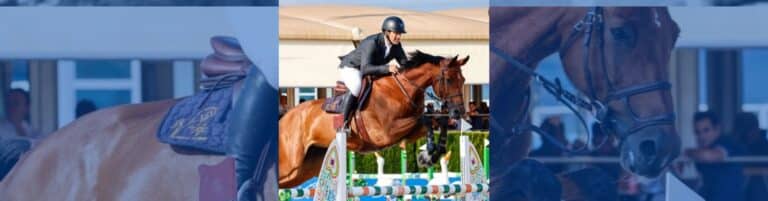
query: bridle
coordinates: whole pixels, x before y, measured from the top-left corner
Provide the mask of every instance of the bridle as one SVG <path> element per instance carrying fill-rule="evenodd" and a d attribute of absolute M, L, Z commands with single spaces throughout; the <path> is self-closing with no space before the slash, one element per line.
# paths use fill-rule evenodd
<path fill-rule="evenodd" d="M 431 117 L 425 116 L 423 111 L 409 94 L 400 80 L 400 78 L 404 80 L 417 90 L 416 94 L 424 92 L 428 86 L 422 88 L 399 71 L 392 74 L 393 79 L 395 80 L 402 93 L 406 96 L 414 109 L 419 112 L 421 121 L 420 122 L 427 130 L 427 136 L 426 140 L 427 150 L 429 153 L 433 153 L 431 160 L 436 162 L 438 157 L 445 153 L 446 148 L 445 146 L 447 139 L 447 129 L 448 121 L 440 120 L 441 132 L 438 138 L 438 143 L 434 142 Z M 448 105 L 448 107 L 451 112 L 463 108 L 463 104 L 456 104 L 450 101 L 452 98 L 459 97 L 463 101 L 463 91 L 459 90 L 458 93 L 451 94 L 447 93 L 449 81 L 446 73 L 452 71 L 460 71 L 460 68 L 450 68 L 449 66 L 451 62 L 447 63 L 440 61 L 440 75 L 431 81 L 433 86 L 435 81 L 436 81 L 440 89 L 432 89 L 437 95 L 430 93 L 425 93 L 430 97 L 437 100 L 442 105 Z M 454 114 L 449 114 L 449 116 L 454 116 Z"/>
<path fill-rule="evenodd" d="M 569 37 L 563 47 L 570 48 L 573 41 L 583 33 L 584 40 L 582 45 L 584 49 L 583 58 L 583 68 L 589 95 L 586 99 L 562 88 L 559 79 L 550 80 L 537 73 L 523 63 L 507 54 L 502 50 L 490 44 L 490 51 L 503 59 L 513 67 L 527 74 L 542 85 L 546 91 L 555 97 L 557 101 L 564 105 L 576 116 L 588 132 L 589 130 L 585 118 L 576 108 L 580 108 L 591 112 L 596 121 L 604 131 L 613 131 L 621 140 L 645 128 L 653 126 L 674 124 L 675 114 L 671 112 L 649 117 L 641 117 L 633 111 L 629 100 L 631 96 L 662 90 L 670 90 L 671 86 L 668 81 L 657 81 L 621 89 L 616 89 L 611 81 L 605 61 L 605 57 L 603 45 L 604 36 L 603 31 L 604 26 L 603 11 L 602 7 L 594 7 L 587 12 L 584 18 L 575 24 Z M 598 97 L 593 83 L 590 65 L 590 55 L 592 46 L 593 31 L 597 33 L 596 42 L 599 46 L 601 65 L 608 93 L 602 99 Z M 523 119 L 512 129 L 512 133 L 522 133 L 529 130 L 539 133 L 546 139 L 568 152 L 577 153 L 584 152 L 583 147 L 577 150 L 570 149 L 562 143 L 556 140 L 555 137 L 538 127 L 532 125 Z M 615 101 L 621 101 L 631 117 L 632 123 L 629 129 L 618 131 L 615 125 L 620 121 L 613 116 L 607 105 Z M 526 108 L 530 107 L 530 90 L 526 90 Z M 587 143 L 592 143 L 592 135 L 589 133 Z M 526 109 L 523 118 L 529 117 Z M 593 151 L 588 146 L 586 151 Z M 596 147 L 601 146 L 605 141 Z"/>
<path fill-rule="evenodd" d="M 441 63 L 440 68 L 440 75 L 435 79 L 441 87 L 438 89 L 434 89 L 436 95 L 429 93 L 426 94 L 436 100 L 442 104 L 447 104 L 451 108 L 459 107 L 463 107 L 463 105 L 455 104 L 449 101 L 450 100 L 455 97 L 463 98 L 463 92 L 445 95 L 448 89 L 448 79 L 446 73 L 450 71 L 461 71 L 457 68 L 450 68 L 448 64 Z M 409 102 L 414 109 L 419 109 L 419 106 L 412 97 L 411 97 L 403 84 L 400 79 L 404 80 L 410 85 L 417 90 L 415 93 L 425 92 L 427 87 L 422 87 L 415 83 L 409 79 L 403 74 L 398 71 L 398 72 L 391 74 L 391 75 L 396 82 L 401 92 L 407 97 Z"/>

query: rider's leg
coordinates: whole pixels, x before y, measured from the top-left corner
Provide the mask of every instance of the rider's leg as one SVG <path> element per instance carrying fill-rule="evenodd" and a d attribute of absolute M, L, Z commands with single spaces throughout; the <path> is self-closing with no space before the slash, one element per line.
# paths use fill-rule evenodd
<path fill-rule="evenodd" d="M 231 135 L 229 139 L 230 149 L 230 154 L 234 155 L 236 161 L 235 165 L 236 179 L 239 192 L 237 200 L 277 200 L 277 162 L 278 108 L 278 90 L 269 83 L 258 67 L 250 69 L 249 76 L 243 81 L 243 89 L 230 115 L 230 126 L 228 131 Z M 245 182 L 250 184 L 242 188 Z"/>
<path fill-rule="evenodd" d="M 359 69 L 348 67 L 344 67 L 340 69 L 341 80 L 345 83 L 349 91 L 344 95 L 343 104 L 344 105 L 343 109 L 344 125 L 346 127 L 351 118 L 351 114 L 356 108 L 357 97 L 358 97 L 361 87 L 362 78 Z"/>

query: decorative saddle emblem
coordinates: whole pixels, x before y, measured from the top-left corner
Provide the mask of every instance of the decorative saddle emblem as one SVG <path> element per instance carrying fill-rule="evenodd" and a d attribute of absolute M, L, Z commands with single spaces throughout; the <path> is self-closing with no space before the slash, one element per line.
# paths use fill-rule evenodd
<path fill-rule="evenodd" d="M 171 108 L 164 119 L 158 131 L 157 135 L 160 141 L 164 143 L 219 153 L 226 153 L 226 143 L 228 123 L 227 124 L 228 112 L 231 107 L 231 99 L 233 91 L 232 87 L 226 88 L 212 89 L 200 94 L 185 98 Z"/>

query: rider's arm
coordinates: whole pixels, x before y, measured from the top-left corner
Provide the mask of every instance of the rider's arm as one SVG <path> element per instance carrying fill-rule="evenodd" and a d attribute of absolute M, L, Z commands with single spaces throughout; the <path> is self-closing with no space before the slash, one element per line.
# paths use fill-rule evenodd
<path fill-rule="evenodd" d="M 371 64 L 372 57 L 374 57 L 375 49 L 376 48 L 374 40 L 363 40 L 359 47 L 357 47 L 361 49 L 361 62 L 360 70 L 363 75 L 384 75 L 389 74 L 388 65 L 375 65 Z"/>

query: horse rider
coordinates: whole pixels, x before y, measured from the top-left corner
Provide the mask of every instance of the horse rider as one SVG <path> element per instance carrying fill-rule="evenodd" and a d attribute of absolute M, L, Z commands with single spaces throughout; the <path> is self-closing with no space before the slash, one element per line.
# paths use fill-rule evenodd
<path fill-rule="evenodd" d="M 343 106 L 344 126 L 348 125 L 353 110 L 356 109 L 357 99 L 360 94 L 362 78 L 367 75 L 379 76 L 397 72 L 401 65 L 405 64 L 407 58 L 401 44 L 401 35 L 406 33 L 404 23 L 402 19 L 396 16 L 390 16 L 385 19 L 382 24 L 380 33 L 374 34 L 367 37 L 361 41 L 357 48 L 346 55 L 341 57 L 341 63 L 339 66 L 339 71 L 341 79 L 348 88 L 348 92 L 343 95 Z M 387 64 L 394 59 L 399 64 Z"/>

